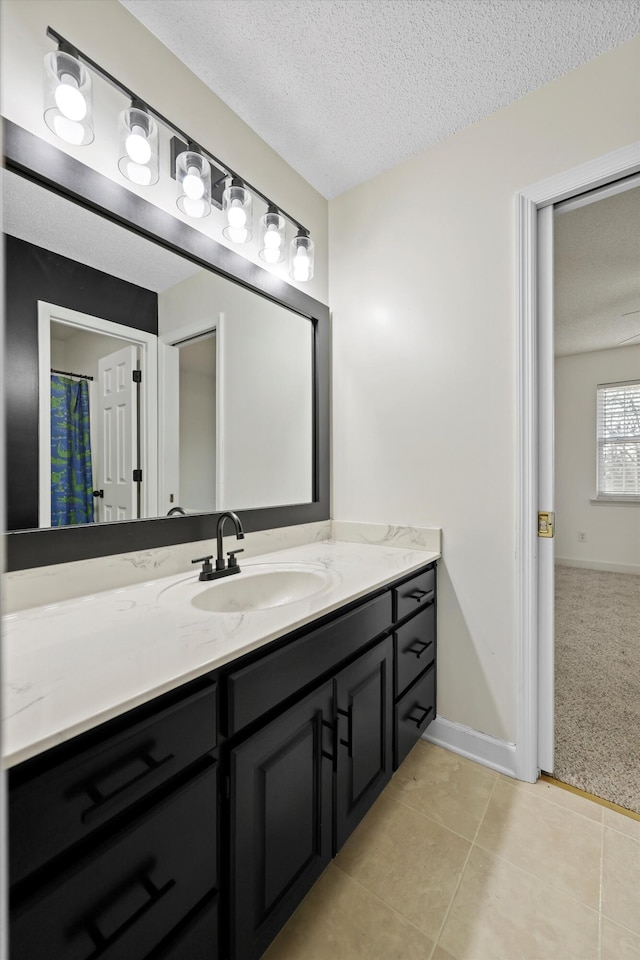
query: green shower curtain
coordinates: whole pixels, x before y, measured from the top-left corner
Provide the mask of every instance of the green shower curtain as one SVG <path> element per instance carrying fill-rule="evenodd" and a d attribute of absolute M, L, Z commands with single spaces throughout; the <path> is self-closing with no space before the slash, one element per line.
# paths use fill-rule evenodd
<path fill-rule="evenodd" d="M 93 482 L 89 424 L 89 403 L 88 382 L 84 380 L 76 381 L 63 376 L 52 374 L 51 379 L 51 526 L 90 523 L 94 520 Z"/>

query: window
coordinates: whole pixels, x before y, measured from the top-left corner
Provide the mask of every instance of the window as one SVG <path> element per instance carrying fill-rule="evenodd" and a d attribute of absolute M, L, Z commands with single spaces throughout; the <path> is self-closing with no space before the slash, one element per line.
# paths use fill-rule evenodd
<path fill-rule="evenodd" d="M 620 383 L 597 385 L 597 498 L 640 501 L 640 380 Z"/>

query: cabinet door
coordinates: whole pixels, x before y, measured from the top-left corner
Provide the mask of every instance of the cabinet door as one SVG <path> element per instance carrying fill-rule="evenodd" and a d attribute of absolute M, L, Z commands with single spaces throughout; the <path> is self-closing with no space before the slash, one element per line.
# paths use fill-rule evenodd
<path fill-rule="evenodd" d="M 337 852 L 389 780 L 392 772 L 392 732 L 393 710 L 392 683 L 393 646 L 391 638 L 387 638 L 340 673 L 335 681 L 335 696 L 338 728 L 335 827 L 335 848 Z"/>
<path fill-rule="evenodd" d="M 332 858 L 332 683 L 327 683 L 231 751 L 231 956 L 237 960 L 252 960 L 259 957 Z"/>

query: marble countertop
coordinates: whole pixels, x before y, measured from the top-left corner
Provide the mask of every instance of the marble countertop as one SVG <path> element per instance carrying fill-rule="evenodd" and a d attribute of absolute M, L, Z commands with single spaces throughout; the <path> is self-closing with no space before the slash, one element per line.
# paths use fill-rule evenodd
<path fill-rule="evenodd" d="M 189 582 L 197 582 L 197 573 L 193 571 L 21 611 L 3 618 L 3 767 L 9 767 L 35 755 L 294 630 L 440 557 L 438 552 L 349 542 L 323 541 L 253 557 L 240 564 L 246 573 L 275 568 L 315 569 L 324 574 L 326 585 L 312 596 L 269 609 L 247 612 L 209 613 L 180 598 Z"/>

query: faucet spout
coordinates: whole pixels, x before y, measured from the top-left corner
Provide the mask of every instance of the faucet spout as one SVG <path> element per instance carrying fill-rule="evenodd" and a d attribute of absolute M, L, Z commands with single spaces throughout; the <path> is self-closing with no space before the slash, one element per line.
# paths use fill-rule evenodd
<path fill-rule="evenodd" d="M 225 570 L 225 562 L 223 552 L 223 533 L 226 520 L 230 519 L 234 525 L 237 539 L 244 539 L 244 531 L 240 519 L 236 513 L 232 511 L 227 511 L 220 514 L 218 518 L 216 532 L 217 549 L 216 566 L 216 571 Z"/>

